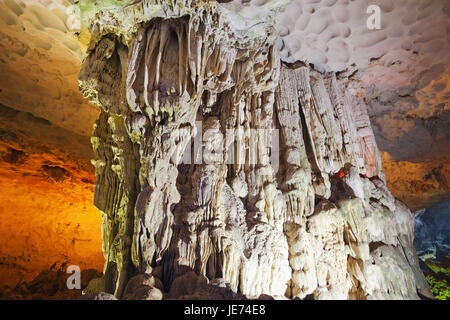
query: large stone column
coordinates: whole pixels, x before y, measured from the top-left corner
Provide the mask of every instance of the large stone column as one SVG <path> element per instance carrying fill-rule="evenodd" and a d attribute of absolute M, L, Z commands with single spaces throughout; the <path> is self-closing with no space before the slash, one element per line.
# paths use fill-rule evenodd
<path fill-rule="evenodd" d="M 157 290 L 172 298 L 257 298 L 263 294 L 279 298 L 303 298 L 312 294 L 316 299 L 337 298 L 418 298 L 417 290 L 426 292 L 426 283 L 419 269 L 412 243 L 413 219 L 409 210 L 393 198 L 384 185 L 381 162 L 363 101 L 345 91 L 346 79 L 337 79 L 334 74 L 321 74 L 304 65 L 286 66 L 280 63 L 277 38 L 273 26 L 273 18 L 282 1 L 268 8 L 265 15 L 246 19 L 214 1 L 143 1 L 127 7 L 100 12 L 92 23 L 89 53 L 80 73 L 80 90 L 102 110 L 92 138 L 96 158 L 93 162 L 96 168 L 95 204 L 103 213 L 103 248 L 106 260 L 103 277 L 88 289 L 106 291 L 120 298 L 161 298 Z M 142 295 L 144 289 L 154 293 Z"/>

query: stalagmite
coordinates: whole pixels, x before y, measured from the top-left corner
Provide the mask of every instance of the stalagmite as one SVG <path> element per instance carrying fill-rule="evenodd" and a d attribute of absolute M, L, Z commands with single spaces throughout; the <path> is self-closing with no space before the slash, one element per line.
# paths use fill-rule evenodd
<path fill-rule="evenodd" d="M 125 299 L 193 298 L 215 299 L 256 298 L 266 294 L 278 299 L 313 297 L 317 299 L 416 299 L 428 290 L 412 244 L 413 218 L 410 211 L 392 196 L 385 186 L 379 155 L 364 102 L 345 89 L 346 82 L 332 74 L 322 74 L 305 65 L 298 64 L 286 65 L 280 61 L 278 39 L 273 26 L 277 6 L 268 7 L 266 15 L 243 22 L 241 17 L 215 1 L 178 0 L 174 1 L 143 1 L 124 8 L 101 11 L 93 22 L 89 54 L 80 71 L 80 90 L 102 110 L 92 137 L 96 159 L 92 161 L 96 168 L 95 204 L 103 213 L 103 248 L 106 261 L 103 278 L 91 283 L 86 292 L 106 292 Z"/>

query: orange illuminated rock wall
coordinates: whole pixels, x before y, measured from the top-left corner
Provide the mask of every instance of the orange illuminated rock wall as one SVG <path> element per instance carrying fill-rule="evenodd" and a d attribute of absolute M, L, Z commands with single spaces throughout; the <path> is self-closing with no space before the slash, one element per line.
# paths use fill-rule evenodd
<path fill-rule="evenodd" d="M 383 166 L 383 170 L 386 176 L 388 188 L 391 190 L 393 195 L 401 200 L 409 206 L 413 210 L 417 210 L 431 205 L 436 203 L 450 199 L 450 189 L 449 184 L 450 174 L 450 162 L 441 160 L 435 161 L 412 162 L 408 161 L 394 161 L 387 152 L 382 152 Z"/>
<path fill-rule="evenodd" d="M 13 291 L 36 277 L 40 272 L 60 269 L 65 272 L 68 265 L 74 264 L 79 266 L 81 270 L 94 269 L 102 271 L 104 261 L 101 244 L 101 212 L 92 205 L 95 175 L 90 162 L 92 155 L 88 137 L 79 136 L 26 113 L 0 106 L 0 287 L 1 291 Z M 36 290 L 42 289 L 41 284 Z"/>

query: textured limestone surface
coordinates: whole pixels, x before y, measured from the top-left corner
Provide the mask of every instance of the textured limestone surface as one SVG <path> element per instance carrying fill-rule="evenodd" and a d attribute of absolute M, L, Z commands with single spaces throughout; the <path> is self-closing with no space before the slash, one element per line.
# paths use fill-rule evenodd
<path fill-rule="evenodd" d="M 142 1 L 123 8 L 100 11 L 92 24 L 88 55 L 80 72 L 80 91 L 101 109 L 91 141 L 95 152 L 96 181 L 94 202 L 103 214 L 102 236 L 105 264 L 103 277 L 92 281 L 85 292 L 98 300 L 104 291 L 122 299 L 238 299 L 249 298 L 382 299 L 416 299 L 429 293 L 412 244 L 414 220 L 408 208 L 392 196 L 386 186 L 379 153 L 371 126 L 366 104 L 348 77 L 337 77 L 335 73 L 319 73 L 303 63 L 287 64 L 281 62 L 280 41 L 275 26 L 276 12 L 285 6 L 285 1 L 271 1 L 256 14 L 244 19 L 229 6 L 212 1 Z"/>

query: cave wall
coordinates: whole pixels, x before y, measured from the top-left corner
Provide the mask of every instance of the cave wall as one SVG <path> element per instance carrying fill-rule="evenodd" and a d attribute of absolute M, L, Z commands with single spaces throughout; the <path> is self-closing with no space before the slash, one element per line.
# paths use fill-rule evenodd
<path fill-rule="evenodd" d="M 31 298 L 35 292 L 41 298 L 49 298 L 57 292 L 51 290 L 57 281 L 56 277 L 49 276 L 41 286 L 31 288 L 27 287 L 40 273 L 61 270 L 65 280 L 66 268 L 70 265 L 77 265 L 84 271 L 91 269 L 103 270 L 104 261 L 101 249 L 101 217 L 98 210 L 92 205 L 94 174 L 89 158 L 93 155 L 88 138 L 55 126 L 45 119 L 37 118 L 30 114 L 0 105 L 0 237 L 0 285 L 2 298 Z M 65 284 L 60 291 L 70 294 Z"/>
<path fill-rule="evenodd" d="M 450 97 L 449 76 L 450 52 L 450 6 L 447 0 L 400 0 L 396 1 L 386 0 L 335 1 L 321 0 L 293 0 L 288 3 L 285 10 L 276 17 L 276 28 L 282 40 L 281 51 L 282 60 L 288 62 L 302 61 L 321 71 L 333 71 L 355 80 L 354 90 L 365 99 L 378 146 L 384 154 L 384 166 L 388 179 L 388 185 L 393 194 L 415 210 L 449 199 L 449 132 L 449 107 Z M 255 14 L 271 1 L 245 1 L 236 0 L 226 5 L 247 17 Z M 369 30 L 367 20 L 373 14 L 366 11 L 374 4 L 380 8 L 380 29 Z"/>

